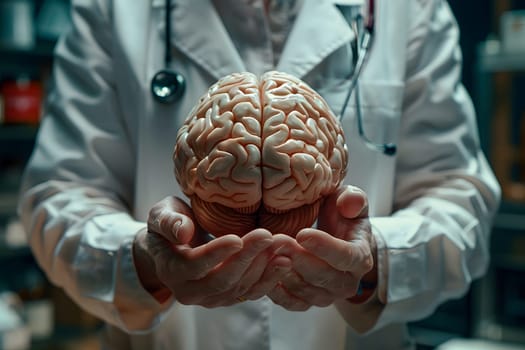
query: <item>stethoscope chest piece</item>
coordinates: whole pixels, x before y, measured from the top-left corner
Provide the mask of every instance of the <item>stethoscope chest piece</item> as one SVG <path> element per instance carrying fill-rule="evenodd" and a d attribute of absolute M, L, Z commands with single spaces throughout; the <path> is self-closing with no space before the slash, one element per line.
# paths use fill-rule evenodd
<path fill-rule="evenodd" d="M 174 102 L 178 100 L 183 96 L 185 89 L 186 82 L 183 76 L 179 73 L 175 71 L 167 69 L 163 69 L 155 74 L 151 82 L 151 91 L 154 97 L 158 102 L 167 104 Z"/>

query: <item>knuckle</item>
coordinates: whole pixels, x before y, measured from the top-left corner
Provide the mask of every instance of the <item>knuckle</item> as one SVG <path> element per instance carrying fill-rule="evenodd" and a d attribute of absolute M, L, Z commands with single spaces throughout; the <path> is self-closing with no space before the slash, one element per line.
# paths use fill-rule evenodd
<path fill-rule="evenodd" d="M 247 267 L 251 264 L 254 259 L 254 254 L 251 253 L 253 252 L 249 252 L 249 254 L 243 254 L 239 256 L 236 262 L 236 266 L 244 268 Z"/>
<path fill-rule="evenodd" d="M 251 287 L 252 286 L 243 284 L 244 285 L 240 285 L 236 290 L 236 293 L 239 295 L 245 295 L 250 289 Z"/>
<path fill-rule="evenodd" d="M 157 275 L 161 278 L 165 278 L 170 276 L 171 274 L 171 265 L 168 260 L 163 258 L 162 254 L 160 254 L 158 259 L 155 259 L 155 268 Z"/>
<path fill-rule="evenodd" d="M 159 227 L 160 229 L 163 233 L 167 233 L 171 232 L 171 229 L 176 220 L 176 218 L 172 215 L 163 211 L 157 218 L 159 221 Z"/>
<path fill-rule="evenodd" d="M 231 278 L 219 278 L 221 279 L 217 279 L 210 284 L 210 288 L 212 292 L 212 293 L 217 294 L 225 292 L 233 288 L 235 284 L 235 281 Z"/>
<path fill-rule="evenodd" d="M 355 254 L 354 249 L 355 249 L 352 243 L 350 241 L 346 246 L 344 259 L 341 259 L 340 269 L 344 270 L 348 270 L 352 268 L 354 264 Z"/>
<path fill-rule="evenodd" d="M 147 222 L 150 229 L 155 229 L 156 226 L 158 226 L 159 214 L 160 216 L 160 210 L 158 206 L 154 206 L 149 212 Z"/>
<path fill-rule="evenodd" d="M 150 208 L 149 213 L 149 217 L 152 218 L 156 217 L 162 208 L 162 207 L 161 203 L 156 203 Z"/>
<path fill-rule="evenodd" d="M 331 285 L 332 283 L 332 279 L 325 274 L 321 274 L 321 275 L 314 277 L 312 281 L 312 284 L 322 288 L 325 288 Z"/>
<path fill-rule="evenodd" d="M 351 273 L 347 271 L 345 273 L 344 271 L 344 275 L 340 280 L 340 288 L 338 289 L 345 290 L 352 290 L 356 289 L 359 283 L 359 280 Z"/>
<path fill-rule="evenodd" d="M 208 271 L 207 269 L 199 268 L 196 268 L 192 269 L 190 277 L 191 280 L 200 280 L 206 277 L 208 273 Z"/>
<path fill-rule="evenodd" d="M 371 255 L 366 259 L 364 269 L 365 269 L 365 273 L 370 271 L 372 270 L 374 266 L 373 258 Z"/>
<path fill-rule="evenodd" d="M 181 259 L 176 262 L 176 267 L 173 269 L 177 271 L 173 274 L 184 280 L 197 281 L 203 278 L 207 275 L 208 271 L 203 269 L 201 264 L 196 261 L 192 261 L 185 259 Z"/>
<path fill-rule="evenodd" d="M 181 276 L 184 276 L 184 279 L 195 279 L 196 272 L 195 271 L 194 264 L 193 264 L 186 260 L 182 259 L 177 262 L 176 266 L 177 274 Z"/>

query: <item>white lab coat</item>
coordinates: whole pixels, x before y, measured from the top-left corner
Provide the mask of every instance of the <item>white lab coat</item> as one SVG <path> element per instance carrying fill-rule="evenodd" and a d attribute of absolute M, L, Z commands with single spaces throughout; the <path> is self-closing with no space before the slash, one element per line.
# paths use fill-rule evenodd
<path fill-rule="evenodd" d="M 64 288 L 79 305 L 111 324 L 105 340 L 116 349 L 396 349 L 412 348 L 403 323 L 428 316 L 442 301 L 465 294 L 471 281 L 487 270 L 490 224 L 499 202 L 499 187 L 480 150 L 473 107 L 460 81 L 461 58 L 458 46 L 458 30 L 447 4 L 439 0 L 376 0 L 376 40 L 360 84 L 365 130 L 373 141 L 398 143 L 397 156 L 390 157 L 366 148 L 357 135 L 353 102 L 343 120 L 351 160 L 346 181 L 362 188 L 368 193 L 373 231 L 378 240 L 379 298 L 388 302 L 373 330 L 360 336 L 346 324 L 343 315 L 333 307 L 313 308 L 306 312 L 287 312 L 266 298 L 229 307 L 212 309 L 181 305 L 174 301 L 161 306 L 141 287 L 133 267 L 131 246 L 135 233 L 144 226 L 150 206 L 167 195 L 181 195 L 173 174 L 171 155 L 178 127 L 193 105 L 212 83 L 226 74 L 246 70 L 209 0 L 177 0 L 172 12 L 174 65 L 187 78 L 188 88 L 181 102 L 168 106 L 155 103 L 149 91 L 150 78 L 163 66 L 164 0 L 72 0 L 75 30 L 64 37 L 57 46 L 54 76 L 55 83 L 41 127 L 36 148 L 26 172 L 19 210 L 34 254 L 51 281 Z M 340 110 L 348 85 L 347 76 L 351 69 L 348 43 L 354 36 L 333 0 L 305 0 L 276 69 L 298 76 L 320 92 L 336 113 Z"/>

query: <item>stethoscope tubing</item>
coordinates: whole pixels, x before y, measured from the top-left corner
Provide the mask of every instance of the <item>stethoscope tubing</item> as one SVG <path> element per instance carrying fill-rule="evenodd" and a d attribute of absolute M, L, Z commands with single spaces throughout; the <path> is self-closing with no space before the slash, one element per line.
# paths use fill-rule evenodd
<path fill-rule="evenodd" d="M 152 95 L 156 101 L 162 104 L 171 104 L 181 99 L 185 91 L 186 84 L 186 80 L 180 72 L 171 69 L 172 56 L 171 45 L 171 0 L 165 0 L 165 23 L 164 60 L 164 68 L 155 74 L 151 81 L 150 88 Z"/>
<path fill-rule="evenodd" d="M 351 26 L 356 36 L 356 46 L 357 59 L 350 80 L 350 84 L 338 117 L 341 122 L 344 117 L 350 98 L 354 95 L 356 102 L 356 116 L 359 136 L 366 146 L 374 150 L 379 151 L 386 155 L 392 156 L 396 153 L 397 149 L 396 145 L 391 143 L 374 143 L 367 137 L 363 125 L 362 114 L 360 102 L 359 89 L 359 78 L 370 54 L 371 48 L 373 41 L 375 25 L 375 4 L 374 0 L 368 0 L 365 4 L 365 14 L 364 23 L 362 16 L 358 17 Z M 182 74 L 177 71 L 170 68 L 172 62 L 171 39 L 171 0 L 165 0 L 165 17 L 164 68 L 155 74 L 151 82 L 151 91 L 154 98 L 158 102 L 164 104 L 170 104 L 180 100 L 185 91 L 186 80 Z"/>
<path fill-rule="evenodd" d="M 360 138 L 368 148 L 381 152 L 386 155 L 391 156 L 395 155 L 397 151 L 397 146 L 392 143 L 375 143 L 368 138 L 363 127 L 363 119 L 359 91 L 359 78 L 366 63 L 369 57 L 374 37 L 373 6 L 373 0 L 371 0 L 367 10 L 373 12 L 368 14 L 368 18 L 363 26 L 363 30 L 361 36 L 358 28 L 362 23 L 362 17 L 358 17 L 353 28 L 356 38 L 356 47 L 354 51 L 357 55 L 357 59 L 350 80 L 349 88 L 344 100 L 339 116 L 340 123 L 343 119 L 350 99 L 353 95 L 355 98 L 355 108 L 358 131 Z"/>

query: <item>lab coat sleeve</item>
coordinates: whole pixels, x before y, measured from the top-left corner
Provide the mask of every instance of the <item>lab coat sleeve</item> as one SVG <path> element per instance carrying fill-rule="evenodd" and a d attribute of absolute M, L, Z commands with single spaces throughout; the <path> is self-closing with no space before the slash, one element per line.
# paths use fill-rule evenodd
<path fill-rule="evenodd" d="M 144 222 L 135 221 L 129 213 L 133 196 L 135 165 L 134 146 L 116 98 L 112 56 L 113 43 L 111 35 L 109 1 L 72 1 L 73 28 L 56 45 L 52 91 L 48 99 L 36 146 L 25 172 L 19 210 L 34 256 L 51 281 L 62 289 L 84 309 L 106 321 L 128 331 L 145 330 L 155 325 L 171 302 L 160 305 L 142 287 L 135 271 L 132 253 L 132 243 L 137 232 L 147 226 Z"/>
<path fill-rule="evenodd" d="M 350 312 L 367 314 L 368 327 L 359 327 L 364 331 L 379 328 L 388 323 L 414 321 L 428 316 L 444 301 L 464 295 L 473 280 L 485 274 L 489 261 L 489 240 L 492 219 L 499 205 L 500 188 L 480 149 L 475 114 L 470 98 L 461 83 L 461 55 L 458 43 L 458 28 L 445 0 L 428 1 L 411 1 L 413 10 L 411 18 L 415 19 L 409 35 L 406 87 L 397 156 L 394 211 L 393 216 L 371 218 L 371 223 L 378 242 L 379 293 L 369 305 L 342 307 L 343 316 L 351 317 Z M 373 307 L 379 301 L 387 304 L 383 307 Z"/>

